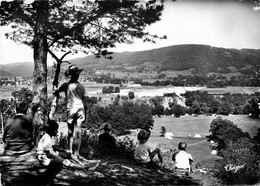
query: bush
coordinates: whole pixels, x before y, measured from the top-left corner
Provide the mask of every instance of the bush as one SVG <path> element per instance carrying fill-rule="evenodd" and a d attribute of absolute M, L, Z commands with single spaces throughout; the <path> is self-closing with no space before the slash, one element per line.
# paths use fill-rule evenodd
<path fill-rule="evenodd" d="M 28 103 L 29 106 L 32 102 L 33 96 L 33 92 L 28 88 L 24 88 L 26 87 L 22 88 L 19 90 L 14 91 L 12 92 L 12 96 L 15 98 L 19 101 L 24 101 Z"/>
<path fill-rule="evenodd" d="M 129 159 L 134 159 L 134 155 L 136 144 L 129 136 L 125 136 L 122 138 L 118 138 L 117 143 L 118 151 L 118 155 L 121 157 Z"/>
<path fill-rule="evenodd" d="M 166 128 L 163 126 L 161 126 L 161 129 L 160 136 L 164 137 L 166 133 Z"/>
<path fill-rule="evenodd" d="M 253 97 L 249 100 L 250 110 L 251 113 L 253 118 L 257 119 L 258 118 L 259 118 L 260 113 L 259 104 L 258 106 L 259 98 L 255 96 L 256 97 Z"/>
<path fill-rule="evenodd" d="M 152 108 L 152 115 L 160 115 L 158 116 L 163 115 L 164 115 L 164 107 L 160 104 L 156 104 L 155 107 Z"/>
<path fill-rule="evenodd" d="M 196 100 L 195 99 L 192 103 L 192 106 L 193 114 L 195 114 L 199 115 L 201 111 L 201 108 L 199 102 Z"/>
<path fill-rule="evenodd" d="M 137 104 L 130 102 L 125 101 L 122 105 L 109 105 L 106 107 L 104 107 L 96 105 L 93 107 L 89 113 L 88 119 L 86 123 L 85 124 L 88 128 L 92 128 L 96 129 L 100 127 L 102 123 L 107 122 L 111 123 L 112 127 L 116 129 L 116 133 L 119 135 L 125 134 L 125 130 L 140 128 L 143 129 L 148 129 L 153 127 L 153 121 L 151 108 L 148 105 L 144 104 Z"/>
<path fill-rule="evenodd" d="M 134 99 L 135 95 L 133 91 L 130 91 L 128 94 L 129 99 Z"/>
<path fill-rule="evenodd" d="M 218 145 L 217 149 L 220 154 L 218 155 L 221 155 L 221 150 L 225 149 L 230 143 L 232 143 L 242 137 L 250 138 L 249 134 L 244 132 L 230 121 L 225 119 L 220 118 L 222 117 L 218 117 L 212 121 L 210 125 L 210 130 L 208 131 L 212 134 L 206 137 L 210 140 L 213 140 L 218 143 Z"/>
<path fill-rule="evenodd" d="M 101 150 L 99 143 L 99 135 L 102 133 L 98 130 L 93 130 L 89 131 L 84 129 L 82 129 L 82 136 L 80 153 L 83 157 L 92 159 L 98 157 L 107 156 L 107 154 L 102 152 L 104 152 L 102 148 Z M 121 158 L 133 159 L 134 157 L 134 153 L 136 145 L 136 144 L 130 137 L 126 136 L 119 138 L 115 136 L 114 136 L 116 140 L 117 150 L 116 154 L 115 155 Z M 56 144 L 63 148 L 67 149 L 67 137 L 63 135 L 60 135 L 56 140 Z"/>
<path fill-rule="evenodd" d="M 236 106 L 234 109 L 233 115 L 234 114 L 243 114 L 243 106 Z"/>
<path fill-rule="evenodd" d="M 180 117 L 181 115 L 185 115 L 186 111 L 185 107 L 184 107 L 180 105 L 175 105 L 177 106 L 174 106 L 172 110 L 173 110 L 173 113 L 175 117 Z"/>
<path fill-rule="evenodd" d="M 233 104 L 228 102 L 224 102 L 224 104 L 223 102 L 218 110 L 218 114 L 224 115 L 228 115 L 233 113 L 234 109 L 234 105 Z"/>
<path fill-rule="evenodd" d="M 258 159 L 256 152 L 254 150 L 254 145 L 249 138 L 241 138 L 237 140 L 237 141 L 230 145 L 228 145 L 226 149 L 222 150 L 221 154 L 222 154 L 223 159 L 219 160 L 217 165 L 218 173 L 219 177 L 228 184 L 252 184 L 257 183 L 259 174 L 259 169 L 257 161 Z"/>

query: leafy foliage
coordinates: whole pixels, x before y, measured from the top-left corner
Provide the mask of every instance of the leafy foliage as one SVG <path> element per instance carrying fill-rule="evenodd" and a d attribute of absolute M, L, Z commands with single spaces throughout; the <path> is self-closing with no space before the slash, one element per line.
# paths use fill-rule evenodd
<path fill-rule="evenodd" d="M 228 120 L 224 119 L 220 118 L 222 117 L 218 117 L 212 121 L 210 125 L 210 130 L 208 131 L 212 133 L 208 136 L 206 137 L 210 140 L 213 140 L 218 143 L 217 150 L 218 148 L 219 155 L 223 156 L 222 151 L 222 150 L 226 149 L 226 148 L 237 140 L 244 137 L 245 138 L 249 138 L 250 140 L 250 137 L 248 133 L 245 133 L 232 122 Z"/>
<path fill-rule="evenodd" d="M 252 94 L 247 94 L 233 93 L 235 94 L 228 93 L 224 93 L 224 94 L 220 96 L 215 95 L 217 96 L 212 95 L 207 92 L 195 91 L 188 91 L 183 94 L 180 94 L 185 97 L 185 103 L 189 108 L 189 112 L 192 113 L 197 114 L 201 114 L 214 113 L 223 115 L 236 114 L 247 114 L 252 113 L 252 117 L 257 118 L 257 117 L 260 113 L 258 105 L 259 96 L 258 93 Z"/>
<path fill-rule="evenodd" d="M 110 87 L 104 87 L 102 88 L 102 92 L 103 94 L 118 93 L 120 92 L 120 88 L 118 87 L 108 86 Z"/>
<path fill-rule="evenodd" d="M 1 1 L 0 10 L 0 18 L 1 26 L 10 26 L 12 31 L 5 34 L 6 37 L 29 46 L 33 48 L 34 52 L 33 100 L 34 103 L 40 103 L 42 110 L 47 111 L 47 54 L 50 53 L 53 58 L 57 61 L 57 67 L 53 84 L 56 88 L 58 84 L 58 79 L 61 63 L 66 62 L 62 59 L 69 53 L 75 53 L 80 52 L 91 53 L 98 57 L 104 56 L 111 59 L 111 53 L 106 49 L 115 47 L 115 43 L 133 43 L 134 38 L 138 38 L 148 42 L 155 42 L 155 39 L 162 38 L 166 38 L 166 36 L 161 37 L 151 34 L 145 30 L 146 26 L 160 20 L 161 13 L 163 9 L 163 3 L 160 1 L 153 1 L 143 2 L 123 0 L 107 1 L 80 1 L 77 3 L 67 0 L 47 1 L 33 1 L 29 3 L 22 0 L 20 1 Z M 53 51 L 58 51 L 67 52 L 59 59 Z"/>
<path fill-rule="evenodd" d="M 179 117 L 183 115 L 185 115 L 186 111 L 185 107 L 184 107 L 180 105 L 175 105 L 172 109 L 172 111 L 175 117 Z"/>
<path fill-rule="evenodd" d="M 250 110 L 253 118 L 259 118 L 260 112 L 260 104 L 257 103 L 260 103 L 259 98 L 257 97 L 253 97 L 249 100 Z"/>
<path fill-rule="evenodd" d="M 257 155 L 254 149 L 254 145 L 250 139 L 248 138 L 242 138 L 244 137 L 240 138 L 231 145 L 228 145 L 226 149 L 222 150 L 222 153 L 223 159 L 219 160 L 217 165 L 218 171 L 218 176 L 228 184 L 253 184 L 257 183 L 259 175 L 259 167 L 257 161 L 259 157 Z"/>
<path fill-rule="evenodd" d="M 151 105 L 152 109 L 152 115 L 156 115 L 161 116 L 159 115 L 164 115 L 164 107 L 162 105 L 163 101 L 163 97 L 159 96 L 157 96 L 155 97 L 150 99 L 149 101 Z"/>
<path fill-rule="evenodd" d="M 28 103 L 29 106 L 32 102 L 33 94 L 31 90 L 27 87 L 28 88 L 23 88 L 19 90 L 17 90 L 12 92 L 12 96 L 19 101 L 24 101 Z"/>
<path fill-rule="evenodd" d="M 115 43 L 132 43 L 134 38 L 140 38 L 146 41 L 154 42 L 154 39 L 161 37 L 154 35 L 150 35 L 148 32 L 144 31 L 145 27 L 159 20 L 164 6 L 160 3 L 155 1 L 150 1 L 146 3 L 139 3 L 135 1 L 115 1 L 111 2 L 103 1 L 83 1 L 78 4 L 74 4 L 66 0 L 58 0 L 56 1 L 45 1 L 45 3 L 38 1 L 34 1 L 28 4 L 23 1 L 14 1 L 10 2 L 6 1 L 1 1 L 0 14 L 1 25 L 10 25 L 14 31 L 6 34 L 6 37 L 30 46 L 34 46 L 34 33 L 38 22 L 46 28 L 46 36 L 45 36 L 49 43 L 48 48 L 52 48 L 52 50 L 59 50 L 63 51 L 68 50 L 75 52 L 82 51 L 87 53 L 91 52 L 98 56 L 111 54 L 105 49 L 115 47 Z M 48 13 L 44 15 L 38 14 L 44 11 L 36 9 L 41 5 Z M 39 18 L 44 18 L 40 20 Z"/>
<path fill-rule="evenodd" d="M 0 127 L 1 125 L 0 131 L 4 132 L 3 131 L 4 127 L 6 122 L 12 115 L 16 113 L 15 109 L 15 105 L 13 100 L 11 101 L 5 99 L 1 99 L 3 100 L 0 100 Z"/>
<path fill-rule="evenodd" d="M 163 126 L 161 126 L 160 136 L 163 136 L 164 137 L 166 132 L 166 128 Z"/>
<path fill-rule="evenodd" d="M 128 94 L 129 99 L 134 99 L 135 95 L 133 91 L 130 91 Z"/>
<path fill-rule="evenodd" d="M 93 106 L 90 112 L 89 111 L 89 116 L 87 122 L 84 124 L 89 128 L 98 128 L 100 127 L 102 123 L 107 122 L 111 123 L 112 127 L 116 130 L 117 134 L 124 134 L 126 129 L 127 130 L 131 129 L 140 128 L 144 129 L 151 128 L 153 125 L 153 121 L 151 108 L 147 105 L 143 104 L 137 104 L 130 102 L 126 101 L 121 104 L 120 106 L 119 104 L 115 105 L 110 105 L 106 107 L 99 106 L 97 105 Z"/>

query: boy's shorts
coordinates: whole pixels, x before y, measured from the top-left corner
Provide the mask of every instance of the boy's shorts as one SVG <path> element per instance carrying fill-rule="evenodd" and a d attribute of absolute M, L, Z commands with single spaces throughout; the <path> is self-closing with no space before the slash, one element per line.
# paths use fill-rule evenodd
<path fill-rule="evenodd" d="M 183 175 L 188 176 L 189 172 L 189 171 L 188 167 L 187 169 L 181 168 L 175 168 L 175 172 L 179 175 L 182 175 L 185 176 Z"/>
<path fill-rule="evenodd" d="M 71 124 L 76 121 L 81 121 L 82 123 L 85 119 L 85 117 L 84 108 L 75 108 L 77 107 L 68 109 L 68 116 L 67 123 L 70 124 Z"/>

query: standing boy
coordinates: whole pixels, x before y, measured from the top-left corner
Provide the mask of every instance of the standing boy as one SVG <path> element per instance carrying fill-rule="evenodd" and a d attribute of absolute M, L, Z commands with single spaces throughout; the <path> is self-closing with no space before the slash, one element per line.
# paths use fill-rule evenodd
<path fill-rule="evenodd" d="M 63 83 L 59 89 L 54 92 L 57 100 L 60 92 L 65 92 L 66 100 L 67 117 L 68 135 L 68 144 L 70 153 L 73 153 L 73 140 L 75 140 L 74 155 L 78 157 L 79 157 L 79 152 L 81 144 L 81 127 L 82 123 L 85 119 L 84 104 L 85 93 L 85 89 L 83 85 L 79 83 L 78 78 L 79 80 L 79 76 L 80 72 L 84 69 L 80 69 L 75 65 L 70 65 L 67 71 L 65 71 L 65 76 L 70 78 L 71 79 L 67 82 Z M 50 117 L 52 120 L 54 113 L 51 113 Z"/>

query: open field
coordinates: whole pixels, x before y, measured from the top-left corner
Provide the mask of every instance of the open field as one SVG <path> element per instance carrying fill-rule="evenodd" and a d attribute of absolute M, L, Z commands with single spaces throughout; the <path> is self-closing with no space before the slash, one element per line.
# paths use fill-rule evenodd
<path fill-rule="evenodd" d="M 190 116 L 177 118 L 170 116 L 164 116 L 160 118 L 154 118 L 155 121 L 151 136 L 148 142 L 153 149 L 159 146 L 164 151 L 170 149 L 177 148 L 179 142 L 184 141 L 189 145 L 187 151 L 192 154 L 195 163 L 199 162 L 204 161 L 206 166 L 213 166 L 214 161 L 220 158 L 215 155 L 211 155 L 211 150 L 205 136 L 209 134 L 209 127 L 212 120 L 216 118 L 216 116 L 202 116 L 194 117 Z M 225 119 L 231 120 L 235 124 L 237 125 L 245 131 L 250 133 L 251 136 L 255 135 L 259 126 L 260 128 L 260 119 L 251 119 L 244 115 L 230 115 L 228 116 L 221 116 Z M 167 132 L 172 132 L 174 135 L 173 139 L 168 139 L 159 136 L 161 127 L 165 125 Z M 67 127 L 65 122 L 60 122 L 60 129 L 65 135 L 67 132 Z M 198 138 L 188 137 L 188 135 L 194 136 L 194 134 L 200 134 L 203 138 Z M 136 133 L 129 136 L 137 142 Z"/>
<path fill-rule="evenodd" d="M 148 142 L 153 148 L 160 146 L 163 151 L 169 149 L 177 148 L 179 142 L 184 141 L 189 145 L 187 151 L 192 154 L 195 163 L 199 162 L 204 161 L 206 166 L 213 166 L 214 161 L 220 158 L 215 155 L 211 155 L 211 150 L 205 136 L 209 134 L 209 127 L 212 120 L 216 118 L 216 116 L 202 116 L 194 117 L 190 116 L 178 118 L 170 116 L 164 116 L 160 118 L 154 118 L 155 121 L 151 136 Z M 230 120 L 239 127 L 243 129 L 243 131 L 249 132 L 250 135 L 253 136 L 256 134 L 257 130 L 260 126 L 260 119 L 251 119 L 244 115 L 231 115 L 227 116 L 222 116 L 222 118 Z M 173 139 L 168 139 L 159 136 L 161 125 L 166 127 L 167 132 L 172 132 L 174 135 Z M 188 137 L 188 135 L 194 136 L 194 134 L 200 134 L 203 138 L 196 138 Z M 136 135 L 131 136 L 136 140 Z"/>
<path fill-rule="evenodd" d="M 11 85 L 8 86 L 1 86 L 0 89 L 0 99 L 9 99 L 11 96 L 11 94 L 14 90 L 15 92 L 15 89 L 19 90 L 24 87 L 29 87 L 26 85 L 17 85 L 16 89 L 14 85 L 11 86 Z"/>
<path fill-rule="evenodd" d="M 178 118 L 170 116 L 165 116 L 158 118 L 154 118 L 154 125 L 153 130 L 156 135 L 159 135 L 160 130 L 162 125 L 166 128 L 167 132 L 171 132 L 177 137 L 188 137 L 189 135 L 194 136 L 195 134 L 199 134 L 203 137 L 204 137 L 209 134 L 210 122 L 211 124 L 212 120 L 216 118 L 218 116 L 205 116 L 201 115 L 196 117 L 190 116 L 182 117 Z M 258 119 L 252 119 L 248 117 L 245 115 L 231 115 L 227 116 L 220 116 L 224 119 L 227 119 L 231 121 L 244 131 L 249 133 L 252 136 L 256 135 L 257 130 L 260 126 L 260 120 Z"/>
<path fill-rule="evenodd" d="M 159 131 L 157 131 L 153 130 L 150 138 L 148 142 L 149 145 L 154 149 L 159 146 L 163 152 L 168 150 L 171 149 L 177 148 L 179 142 L 184 141 L 187 143 L 188 147 L 187 152 L 191 153 L 194 159 L 194 163 L 197 163 L 203 161 L 205 162 L 207 166 L 212 166 L 215 160 L 219 158 L 215 155 L 211 155 L 211 149 L 209 148 L 209 144 L 206 140 L 205 138 L 200 138 L 180 137 L 173 137 L 173 139 L 167 139 L 158 135 Z M 60 124 L 59 131 L 66 135 L 67 133 L 67 126 L 65 122 L 61 122 L 60 121 L 59 126 Z M 131 139 L 133 139 L 136 143 L 137 141 L 136 134 L 132 134 L 134 135 L 130 135 Z M 154 127 L 157 128 L 159 127 Z"/>
<path fill-rule="evenodd" d="M 255 94 L 253 93 L 258 92 L 260 89 L 260 87 L 236 87 L 228 86 L 230 87 L 218 88 L 205 88 L 205 87 L 200 90 L 202 91 L 206 91 L 210 94 L 221 94 L 226 93 L 228 92 L 232 94 L 232 93 L 236 93 Z"/>

